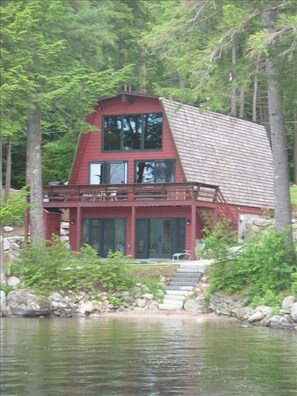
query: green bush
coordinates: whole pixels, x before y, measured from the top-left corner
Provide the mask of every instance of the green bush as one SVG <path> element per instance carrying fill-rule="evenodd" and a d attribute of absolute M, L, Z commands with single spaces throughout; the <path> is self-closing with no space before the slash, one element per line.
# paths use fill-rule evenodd
<path fill-rule="evenodd" d="M 204 245 L 203 251 L 202 249 L 197 256 L 209 259 L 215 259 L 221 262 L 226 261 L 230 256 L 230 247 L 237 244 L 237 240 L 235 235 L 230 229 L 228 222 L 218 222 L 214 230 L 210 230 L 207 228 L 203 229 L 204 237 L 203 239 Z"/>
<path fill-rule="evenodd" d="M 99 290 L 111 292 L 122 290 L 129 290 L 134 287 L 135 283 L 133 278 L 127 271 L 127 258 L 121 253 L 110 254 L 107 259 L 103 260 L 98 257 L 95 250 L 88 245 L 84 245 L 79 252 L 73 252 L 68 249 L 65 243 L 59 242 L 57 238 L 53 238 L 51 245 L 45 249 L 43 245 L 28 246 L 24 248 L 16 263 L 11 267 L 14 274 L 22 277 L 25 286 L 46 294 L 56 290 L 64 289 L 75 291 L 82 290 L 92 292 Z"/>
<path fill-rule="evenodd" d="M 223 289 L 227 294 L 238 292 L 248 297 L 249 300 L 252 305 L 262 304 L 273 305 L 278 305 L 283 297 L 284 293 L 290 292 L 290 290 L 296 294 L 296 263 L 292 260 L 293 255 L 288 252 L 285 242 L 285 235 L 273 231 L 265 235 L 257 234 L 253 239 L 247 239 L 240 254 L 235 256 L 230 256 L 221 253 L 229 249 L 227 245 L 220 247 L 218 254 L 214 256 L 216 263 L 210 266 L 210 290 L 212 293 Z M 215 246 L 216 233 L 211 235 L 211 243 Z M 218 246 L 223 243 L 221 237 L 218 242 Z M 206 237 L 205 243 L 207 247 L 208 241 Z"/>

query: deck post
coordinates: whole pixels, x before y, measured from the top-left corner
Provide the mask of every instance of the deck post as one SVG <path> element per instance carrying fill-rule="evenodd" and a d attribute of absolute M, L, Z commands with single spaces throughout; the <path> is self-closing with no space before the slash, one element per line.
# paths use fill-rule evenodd
<path fill-rule="evenodd" d="M 196 246 L 196 242 L 197 224 L 197 210 L 196 205 L 194 202 L 191 206 L 191 248 L 192 256 L 195 260 L 196 256 L 195 248 Z"/>

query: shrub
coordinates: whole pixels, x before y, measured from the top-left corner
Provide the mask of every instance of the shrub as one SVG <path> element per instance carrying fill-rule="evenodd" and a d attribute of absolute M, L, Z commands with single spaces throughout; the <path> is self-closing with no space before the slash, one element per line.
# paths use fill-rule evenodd
<path fill-rule="evenodd" d="M 82 290 L 93 292 L 98 289 L 105 290 L 111 292 L 122 290 L 130 290 L 135 284 L 133 277 L 128 274 L 127 267 L 128 260 L 123 254 L 118 252 L 109 255 L 107 259 L 103 260 L 98 257 L 95 250 L 88 245 L 84 245 L 79 253 L 69 251 L 65 243 L 59 242 L 58 237 L 54 237 L 51 244 L 48 248 L 44 249 L 43 245 L 26 246 L 19 257 L 17 262 L 13 265 L 12 269 L 15 274 L 23 277 L 25 286 L 47 294 L 55 290 L 63 289 L 67 289 L 75 291 Z"/>
<path fill-rule="evenodd" d="M 258 303 L 272 305 L 279 304 L 283 293 L 292 287 L 294 292 L 295 289 L 296 265 L 286 247 L 285 240 L 285 235 L 273 231 L 265 235 L 259 234 L 255 237 L 251 239 L 247 239 L 243 246 L 241 254 L 236 256 L 221 255 L 228 247 L 227 245 L 220 247 L 216 257 L 215 255 L 216 263 L 210 266 L 210 290 L 212 293 L 216 291 L 223 290 L 229 294 L 236 292 L 240 292 L 248 297 L 250 302 L 254 305 Z M 216 233 L 211 236 L 211 243 L 215 246 Z M 218 246 L 222 243 L 222 239 L 219 239 Z M 206 247 L 208 242 L 206 238 Z"/>
<path fill-rule="evenodd" d="M 214 230 L 211 230 L 207 228 L 203 229 L 204 236 L 203 240 L 204 244 L 204 249 L 199 252 L 199 256 L 205 258 L 211 259 L 215 259 L 221 262 L 226 261 L 230 255 L 230 247 L 235 245 L 237 243 L 236 238 L 234 234 L 230 229 L 228 222 L 218 222 Z"/>

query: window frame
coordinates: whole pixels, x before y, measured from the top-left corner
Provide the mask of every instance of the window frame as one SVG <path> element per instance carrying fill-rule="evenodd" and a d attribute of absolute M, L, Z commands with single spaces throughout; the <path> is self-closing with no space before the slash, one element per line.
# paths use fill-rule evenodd
<path fill-rule="evenodd" d="M 169 159 L 154 159 L 148 160 L 150 159 L 142 160 L 143 159 L 134 160 L 134 179 L 133 179 L 135 184 L 150 184 L 169 183 L 174 183 L 176 179 L 176 159 L 172 158 L 167 158 Z M 138 163 L 140 163 L 141 162 L 147 163 L 166 162 L 170 162 L 172 166 L 172 176 L 173 180 L 169 181 L 161 182 L 157 182 L 156 179 L 156 174 L 154 174 L 154 182 L 150 183 L 139 182 L 137 181 L 138 179 L 137 171 Z M 154 168 L 152 169 L 155 169 L 155 165 Z"/>
<path fill-rule="evenodd" d="M 150 150 L 153 151 L 162 150 L 163 146 L 163 130 L 164 116 L 162 112 L 150 112 L 148 113 L 141 113 L 119 114 L 114 114 L 106 115 L 108 114 L 102 116 L 102 128 L 101 152 L 121 152 L 142 151 L 146 151 Z M 125 148 L 124 144 L 125 142 L 125 135 L 124 124 L 123 120 L 133 117 L 141 117 L 141 127 L 140 144 L 140 148 Z M 110 149 L 105 149 L 105 120 L 109 117 L 120 118 L 121 126 L 120 135 L 118 140 L 119 142 L 120 148 Z M 161 125 L 160 142 L 160 147 L 152 148 L 146 148 L 145 145 L 147 141 L 147 132 L 145 128 L 145 119 L 150 115 L 155 115 L 161 118 L 160 127 Z"/>
<path fill-rule="evenodd" d="M 89 164 L 88 178 L 90 186 L 91 185 L 114 184 L 127 184 L 128 182 L 128 161 L 90 161 Z M 124 166 L 124 181 L 121 181 L 121 183 L 110 183 L 110 181 L 107 182 L 105 179 L 105 174 L 104 165 L 109 165 L 112 164 L 123 164 Z M 91 183 L 92 179 L 92 175 L 91 171 L 92 165 L 100 165 L 100 170 L 99 183 Z M 110 179 L 110 174 L 109 176 L 109 181 Z"/>

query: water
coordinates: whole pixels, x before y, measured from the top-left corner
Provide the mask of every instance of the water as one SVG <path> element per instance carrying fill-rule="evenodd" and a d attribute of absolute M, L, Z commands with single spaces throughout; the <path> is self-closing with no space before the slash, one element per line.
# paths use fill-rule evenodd
<path fill-rule="evenodd" d="M 200 396 L 261 396 L 284 396 L 297 395 L 297 334 L 292 331 L 273 330 L 266 328 L 243 328 L 239 323 L 219 320 L 206 323 L 197 323 L 194 318 L 125 318 L 102 317 L 98 319 L 37 319 L 5 318 L 1 320 L 1 395 L 59 396 L 91 395 L 110 396 L 167 396 L 171 395 Z"/>

